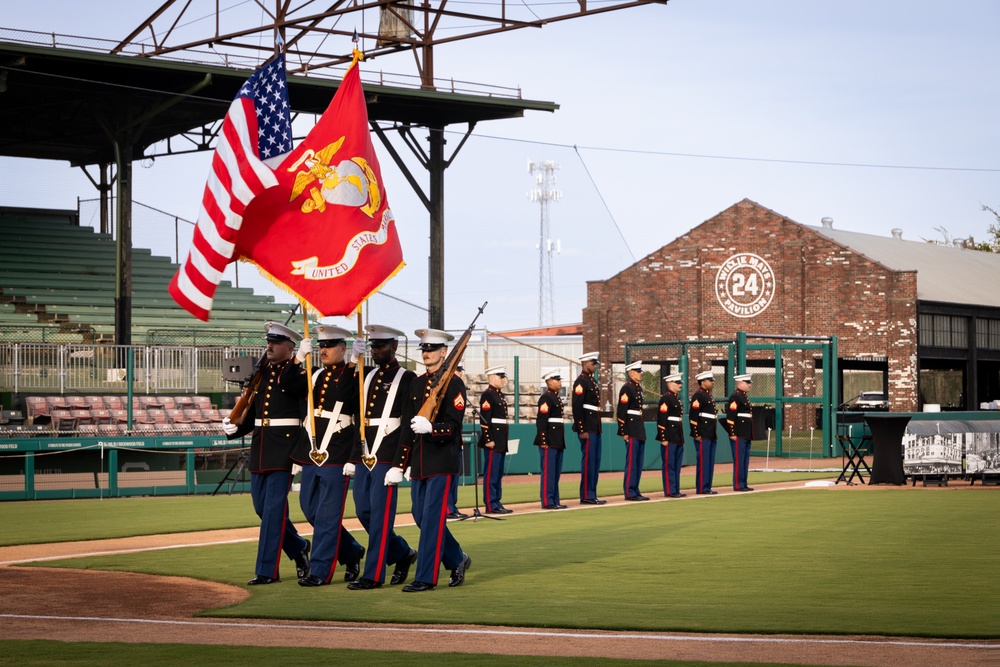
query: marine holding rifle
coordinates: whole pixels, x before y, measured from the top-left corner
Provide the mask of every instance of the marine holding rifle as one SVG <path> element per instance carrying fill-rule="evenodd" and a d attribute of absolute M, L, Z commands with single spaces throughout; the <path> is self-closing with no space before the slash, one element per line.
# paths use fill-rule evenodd
<path fill-rule="evenodd" d="M 248 581 L 248 585 L 264 585 L 279 582 L 280 552 L 284 551 L 296 564 L 297 576 L 301 579 L 309 575 L 310 542 L 299 535 L 289 518 L 287 498 L 292 478 L 293 451 L 300 446 L 309 447 L 309 436 L 301 424 L 307 409 L 308 378 L 302 367 L 303 360 L 311 350 L 311 342 L 286 326 L 268 321 L 265 326 L 267 344 L 265 354 L 231 414 L 221 422 L 223 430 L 230 441 L 252 432 L 249 465 L 253 506 L 261 521 L 254 578 Z M 300 341 L 299 350 L 295 352 L 296 343 Z"/>
<path fill-rule="evenodd" d="M 412 380 L 402 414 L 402 435 L 392 474 L 401 475 L 409 467 L 411 480 L 412 513 L 420 532 L 418 548 L 419 555 L 414 581 L 403 588 L 403 592 L 423 592 L 436 588 L 441 563 L 451 572 L 448 586 L 454 587 L 462 584 L 471 561 L 449 530 L 444 519 L 448 512 L 448 490 L 453 477 L 460 472 L 462 425 L 466 402 L 466 386 L 454 372 L 469 336 L 464 335 L 451 359 L 446 360 L 447 344 L 454 339 L 452 335 L 436 329 L 420 329 L 415 332 L 420 339 L 420 350 L 426 372 Z"/>

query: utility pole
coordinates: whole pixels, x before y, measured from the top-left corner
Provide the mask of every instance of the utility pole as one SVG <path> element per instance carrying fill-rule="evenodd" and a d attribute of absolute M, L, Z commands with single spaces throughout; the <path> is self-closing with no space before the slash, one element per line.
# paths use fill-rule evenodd
<path fill-rule="evenodd" d="M 539 252 L 539 284 L 538 323 L 540 327 L 553 323 L 554 313 L 554 291 L 552 261 L 553 255 L 561 251 L 561 241 L 550 239 L 550 226 L 549 203 L 558 201 L 561 197 L 561 192 L 554 188 L 556 180 L 555 171 L 560 167 L 550 160 L 538 164 L 529 159 L 527 164 L 528 172 L 535 177 L 536 187 L 531 189 L 527 194 L 530 201 L 540 204 L 540 220 L 538 248 Z"/>

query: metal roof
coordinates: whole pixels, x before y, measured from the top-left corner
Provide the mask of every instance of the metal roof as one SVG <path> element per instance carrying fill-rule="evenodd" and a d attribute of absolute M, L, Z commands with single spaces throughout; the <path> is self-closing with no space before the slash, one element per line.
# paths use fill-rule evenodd
<path fill-rule="evenodd" d="M 198 145 L 187 144 L 189 149 L 207 149 L 213 137 L 201 135 L 198 130 L 221 120 L 236 93 L 253 70 L 92 52 L 0 41 L 0 70 L 5 76 L 5 87 L 0 93 L 0 155 L 69 161 L 73 166 L 113 162 L 115 149 L 110 136 L 130 136 L 134 147 L 133 155 L 138 158 L 151 145 L 186 132 L 197 133 Z M 431 127 L 519 117 L 527 110 L 556 111 L 558 104 L 520 99 L 520 90 L 483 87 L 479 94 L 408 88 L 369 82 L 378 72 L 362 77 L 370 120 Z M 321 114 L 327 107 L 341 81 L 314 75 L 288 77 L 289 96 L 293 111 Z"/>
<path fill-rule="evenodd" d="M 806 227 L 893 271 L 917 271 L 917 300 L 1000 308 L 1000 254 L 940 245 L 923 241 L 914 241 L 893 237 L 884 237 L 823 227 Z"/>

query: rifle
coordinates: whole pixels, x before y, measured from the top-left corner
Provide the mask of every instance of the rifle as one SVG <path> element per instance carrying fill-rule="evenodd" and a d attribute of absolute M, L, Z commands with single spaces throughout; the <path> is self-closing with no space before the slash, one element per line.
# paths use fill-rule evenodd
<path fill-rule="evenodd" d="M 254 399 L 263 375 L 263 369 L 267 360 L 266 351 L 257 361 L 246 380 L 244 381 L 242 391 L 240 396 L 237 400 L 229 416 L 230 422 L 236 425 L 240 425 L 244 419 L 249 406 Z M 285 323 L 285 327 L 292 320 L 298 308 L 298 304 L 296 304 Z"/>
<path fill-rule="evenodd" d="M 484 302 L 483 306 L 479 308 L 477 314 L 448 355 L 440 368 L 430 380 L 428 397 L 419 410 L 418 415 L 424 417 L 429 421 L 433 422 L 438 412 L 443 395 L 447 388 L 463 355 L 471 336 L 476 321 L 483 312 L 488 302 Z"/>

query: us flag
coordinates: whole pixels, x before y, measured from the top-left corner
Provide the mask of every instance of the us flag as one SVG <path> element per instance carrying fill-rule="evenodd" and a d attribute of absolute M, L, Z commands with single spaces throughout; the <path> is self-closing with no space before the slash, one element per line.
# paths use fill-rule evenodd
<path fill-rule="evenodd" d="M 189 255 L 172 279 L 168 289 L 175 301 L 194 316 L 205 321 L 209 320 L 214 294 L 226 267 L 233 258 L 245 208 L 257 195 L 278 182 L 272 170 L 292 149 L 292 130 L 283 53 L 262 65 L 245 83 L 231 104 L 223 122 L 206 185 Z"/>

